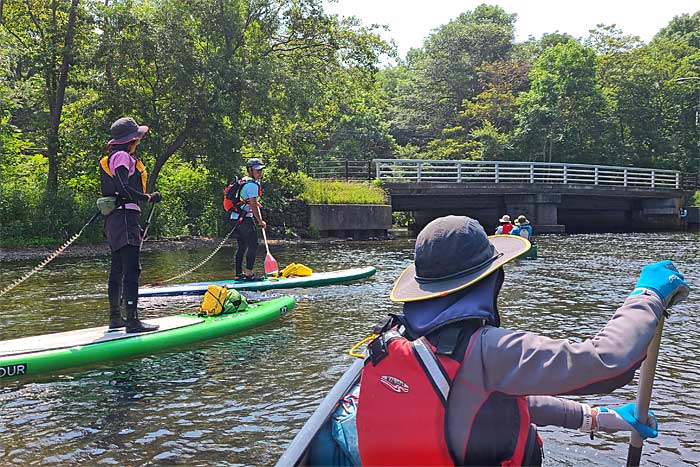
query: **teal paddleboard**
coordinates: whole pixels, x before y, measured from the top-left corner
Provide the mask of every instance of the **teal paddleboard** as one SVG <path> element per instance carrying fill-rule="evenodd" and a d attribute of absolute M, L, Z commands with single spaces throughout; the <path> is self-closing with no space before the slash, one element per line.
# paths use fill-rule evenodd
<path fill-rule="evenodd" d="M 0 342 L 0 381 L 55 372 L 61 370 L 152 353 L 176 347 L 182 347 L 251 329 L 276 320 L 293 309 L 295 302 L 293 297 L 288 296 L 249 305 L 245 311 L 211 317 L 202 317 L 192 314 L 185 314 L 162 318 L 144 320 L 148 323 L 160 325 L 157 331 L 127 334 L 123 328 L 109 332 L 107 326 L 8 340 Z"/>
<path fill-rule="evenodd" d="M 268 278 L 258 281 L 223 280 L 203 282 L 188 283 L 169 286 L 147 286 L 139 288 L 139 297 L 167 296 L 180 295 L 204 295 L 209 285 L 215 285 L 245 291 L 260 291 L 274 289 L 284 289 L 302 287 L 316 287 L 340 283 L 365 278 L 373 275 L 377 270 L 373 267 L 362 267 L 328 272 L 314 273 L 308 276 L 273 279 Z"/>

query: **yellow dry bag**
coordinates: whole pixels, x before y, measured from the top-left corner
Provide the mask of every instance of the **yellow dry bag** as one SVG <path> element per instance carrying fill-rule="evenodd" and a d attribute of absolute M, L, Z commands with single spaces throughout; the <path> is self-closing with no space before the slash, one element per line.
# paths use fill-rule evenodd
<path fill-rule="evenodd" d="M 228 288 L 214 285 L 209 285 L 205 293 L 202 304 L 199 310 L 200 314 L 211 316 L 215 316 L 221 314 L 224 310 L 224 305 L 229 292 Z"/>

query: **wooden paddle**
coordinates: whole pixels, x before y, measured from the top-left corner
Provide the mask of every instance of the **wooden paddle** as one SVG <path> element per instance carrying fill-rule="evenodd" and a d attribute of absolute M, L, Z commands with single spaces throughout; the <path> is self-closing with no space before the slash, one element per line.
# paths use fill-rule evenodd
<path fill-rule="evenodd" d="M 265 273 L 268 275 L 274 274 L 278 272 L 278 266 L 277 262 L 271 254 L 269 250 L 268 243 L 266 236 L 265 228 L 263 228 L 262 231 L 266 249 L 267 253 L 264 261 L 264 265 Z"/>
<path fill-rule="evenodd" d="M 640 422 L 645 422 L 648 415 L 653 384 L 655 378 L 655 374 L 664 321 L 664 315 L 662 314 L 656 329 L 655 335 L 648 347 L 647 352 L 647 356 L 641 367 L 640 371 L 638 391 L 636 405 L 636 413 L 637 417 Z M 636 431 L 632 430 L 630 438 L 627 461 L 626 465 L 629 467 L 638 467 L 640 464 L 643 440 Z"/>

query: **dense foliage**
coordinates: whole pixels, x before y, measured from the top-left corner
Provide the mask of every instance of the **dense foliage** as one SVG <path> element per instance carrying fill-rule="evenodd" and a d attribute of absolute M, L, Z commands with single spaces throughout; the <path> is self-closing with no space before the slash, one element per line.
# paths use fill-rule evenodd
<path fill-rule="evenodd" d="M 700 12 L 675 18 L 647 45 L 612 26 L 600 26 L 582 40 L 556 33 L 516 44 L 513 31 L 518 18 L 499 7 L 482 5 L 437 28 L 420 47 L 402 58 L 370 28 L 353 19 L 326 14 L 322 0 L 183 0 L 5 0 L 0 3 L 0 236 L 1 243 L 61 240 L 78 229 L 92 213 L 98 189 L 97 161 L 104 153 L 110 123 L 125 114 L 152 128 L 138 149 L 151 174 L 148 188 L 164 193 L 155 230 L 162 235 L 211 235 L 221 228 L 221 189 L 230 178 L 241 175 L 241 163 L 250 156 L 262 157 L 269 165 L 264 186 L 265 206 L 279 208 L 304 190 L 302 173 L 323 161 L 402 157 L 573 162 L 667 168 L 697 174 L 700 169 L 700 79 L 678 79 L 700 76 Z M 389 55 L 399 63 L 380 68 Z"/>

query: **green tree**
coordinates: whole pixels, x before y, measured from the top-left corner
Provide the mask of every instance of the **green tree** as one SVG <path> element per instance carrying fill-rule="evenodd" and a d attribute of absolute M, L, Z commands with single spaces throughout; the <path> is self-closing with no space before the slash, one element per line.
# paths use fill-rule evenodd
<path fill-rule="evenodd" d="M 391 106 L 400 108 L 391 112 L 394 116 L 391 128 L 399 130 L 394 135 L 398 142 L 408 141 L 424 146 L 431 140 L 451 137 L 442 131 L 458 124 L 458 115 L 464 101 L 472 98 L 484 90 L 477 75 L 484 64 L 507 59 L 513 47 L 515 15 L 506 13 L 502 8 L 483 4 L 440 27 L 427 38 L 422 49 L 410 51 L 402 74 L 393 76 L 399 79 L 395 84 L 400 93 L 389 93 L 393 98 Z M 440 147 L 440 142 L 430 144 L 433 148 Z M 449 146 L 454 146 L 449 142 L 445 143 Z"/>
<path fill-rule="evenodd" d="M 520 101 L 518 135 L 521 148 L 534 157 L 539 152 L 542 161 L 594 163 L 607 162 L 604 150 L 604 135 L 608 118 L 606 102 L 596 79 L 596 55 L 592 50 L 572 40 L 546 49 L 538 59 L 530 75 L 530 90 L 522 95 Z"/>
<path fill-rule="evenodd" d="M 41 78 L 44 97 L 40 111 L 48 110 L 46 119 L 36 121 L 43 133 L 43 141 L 46 146 L 45 154 L 48 160 L 48 171 L 45 191 L 51 196 L 55 195 L 58 189 L 58 182 L 61 150 L 59 136 L 62 115 L 71 69 L 78 57 L 88 26 L 83 9 L 78 0 L 48 2 L 28 0 L 6 0 L 0 8 L 0 23 L 5 32 L 2 46 L 11 48 L 14 52 L 13 68 L 18 82 Z"/>

